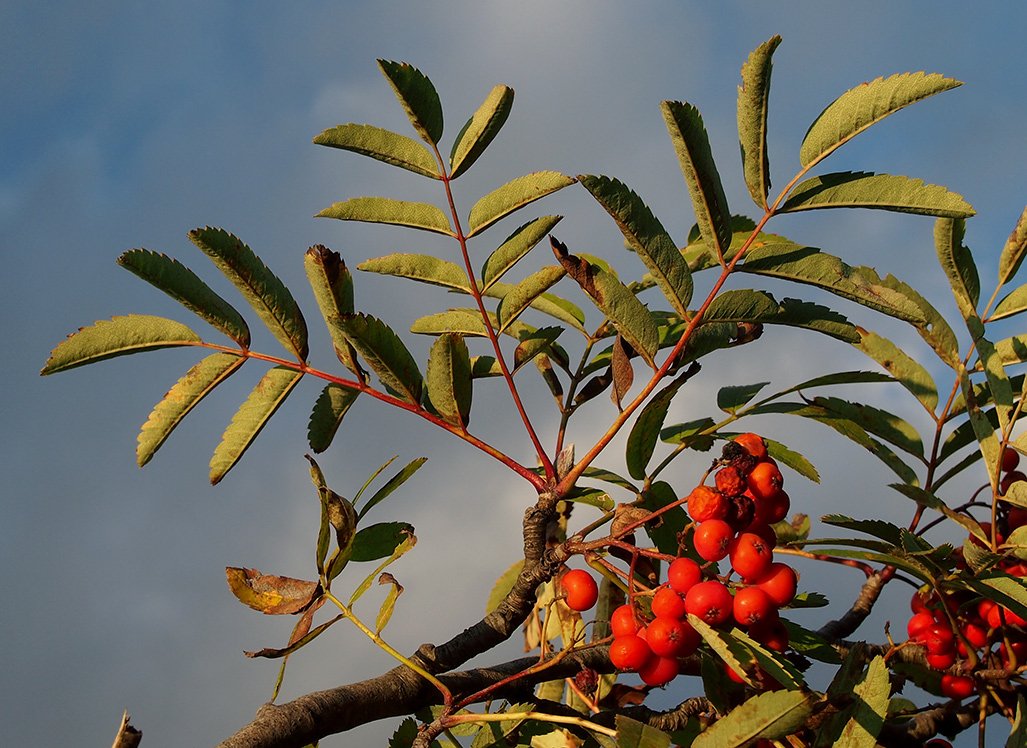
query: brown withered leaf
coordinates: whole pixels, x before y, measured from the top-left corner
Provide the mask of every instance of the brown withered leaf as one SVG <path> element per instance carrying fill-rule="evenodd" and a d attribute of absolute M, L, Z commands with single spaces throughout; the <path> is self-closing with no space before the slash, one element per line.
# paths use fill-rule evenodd
<path fill-rule="evenodd" d="M 644 508 L 627 504 L 618 504 L 615 509 L 615 515 L 611 524 L 611 535 L 616 536 L 620 535 L 627 527 L 647 518 L 652 512 Z"/>
<path fill-rule="evenodd" d="M 619 411 L 623 410 L 622 400 L 632 385 L 634 377 L 633 368 L 630 359 L 635 353 L 618 333 L 613 344 L 611 366 L 613 386 L 611 393 L 611 398 Z"/>
<path fill-rule="evenodd" d="M 651 689 L 651 687 L 645 686 L 636 687 L 617 683 L 612 686 L 610 691 L 599 703 L 600 708 L 615 709 L 630 706 L 641 705 Z"/>
<path fill-rule="evenodd" d="M 280 576 L 263 574 L 257 570 L 235 567 L 226 567 L 226 578 L 232 593 L 245 605 L 266 614 L 273 615 L 297 614 L 303 611 L 320 596 L 320 583 Z"/>

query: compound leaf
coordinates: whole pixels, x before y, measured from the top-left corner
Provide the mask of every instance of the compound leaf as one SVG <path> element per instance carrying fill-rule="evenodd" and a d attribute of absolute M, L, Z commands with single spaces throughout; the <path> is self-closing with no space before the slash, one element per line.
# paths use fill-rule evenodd
<path fill-rule="evenodd" d="M 693 291 L 692 279 L 687 264 L 666 230 L 639 196 L 618 180 L 602 176 L 582 175 L 577 179 L 614 219 L 630 247 L 644 263 L 676 313 L 683 318 L 688 318 L 689 314 L 687 307 Z"/>
<path fill-rule="evenodd" d="M 246 322 L 236 310 L 189 269 L 176 260 L 163 254 L 143 249 L 132 249 L 122 254 L 117 260 L 118 264 L 162 291 L 195 313 L 244 348 L 249 347 L 250 335 Z"/>
<path fill-rule="evenodd" d="M 314 144 L 327 146 L 361 154 L 392 165 L 398 166 L 418 174 L 436 179 L 441 179 L 436 161 L 431 152 L 415 140 L 388 130 L 370 125 L 348 123 L 325 130 L 313 139 Z"/>
<path fill-rule="evenodd" d="M 717 256 L 722 258 L 732 242 L 731 215 L 720 178 L 712 154 L 708 137 L 699 111 L 691 104 L 664 100 L 660 106 L 690 194 L 701 236 L 716 252 Z"/>
<path fill-rule="evenodd" d="M 201 338 L 188 327 L 173 320 L 155 316 L 133 314 L 96 322 L 73 333 L 55 347 L 41 371 L 43 376 L 114 357 L 163 348 L 192 345 L 202 342 Z"/>
<path fill-rule="evenodd" d="M 361 391 L 333 383 L 329 383 L 322 391 L 311 413 L 308 426 L 308 441 L 311 448 L 315 453 L 324 452 L 330 445 L 344 417 Z"/>
<path fill-rule="evenodd" d="M 225 431 L 210 461 L 210 482 L 216 485 L 239 460 L 303 376 L 303 372 L 277 365 L 264 375 L 235 414 Z"/>
<path fill-rule="evenodd" d="M 767 149 L 767 120 L 772 63 L 772 55 L 781 42 L 781 36 L 776 35 L 755 49 L 749 56 L 741 71 L 742 85 L 738 87 L 737 119 L 744 177 L 748 191 L 759 208 L 767 208 L 767 196 L 771 185 Z"/>
<path fill-rule="evenodd" d="M 335 203 L 316 214 L 316 217 L 327 217 L 342 220 L 398 225 L 410 228 L 438 233 L 448 236 L 455 236 L 445 214 L 436 206 L 421 202 L 402 201 L 383 197 L 358 197 Z"/>
<path fill-rule="evenodd" d="M 805 168 L 825 158 L 836 149 L 860 133 L 889 115 L 910 104 L 935 94 L 962 85 L 959 81 L 936 74 L 916 72 L 898 74 L 864 83 L 846 92 L 829 104 L 811 125 L 800 148 L 800 161 Z"/>
<path fill-rule="evenodd" d="M 962 218 L 974 215 L 974 209 L 959 195 L 939 185 L 925 184 L 922 180 L 899 175 L 881 174 L 862 172 L 840 172 L 813 177 L 797 185 L 779 210 L 785 212 L 832 208 L 868 208 L 942 217 Z"/>
<path fill-rule="evenodd" d="M 491 143 L 505 123 L 511 110 L 514 97 L 514 89 L 504 85 L 497 85 L 490 92 L 482 104 L 463 127 L 454 142 L 450 158 L 451 179 L 456 179 L 471 166 Z"/>
<path fill-rule="evenodd" d="M 273 274 L 248 245 L 235 236 L 221 229 L 207 226 L 189 231 L 189 239 L 206 254 L 247 300 L 270 331 L 280 343 L 300 360 L 305 360 L 308 352 L 306 323 L 294 298 L 279 278 Z"/>
<path fill-rule="evenodd" d="M 413 127 L 424 140 L 433 145 L 437 144 L 443 133 L 443 113 L 438 93 L 429 79 L 421 71 L 407 63 L 378 59 L 378 65 L 392 87 L 397 98 L 404 108 Z"/>
<path fill-rule="evenodd" d="M 415 405 L 420 405 L 423 381 L 417 365 L 409 351 L 393 330 L 383 322 L 369 315 L 358 313 L 330 318 L 330 324 L 337 325 L 347 340 L 366 362 L 386 387 L 390 389 L 403 399 Z"/>
<path fill-rule="evenodd" d="M 215 353 L 205 358 L 194 366 L 171 388 L 154 408 L 143 425 L 137 439 L 136 458 L 140 468 L 148 463 L 155 453 L 189 412 L 218 385 L 240 368 L 246 359 L 235 354 L 225 353 Z"/>
<path fill-rule="evenodd" d="M 446 333 L 439 336 L 431 348 L 427 370 L 427 390 L 429 399 L 440 416 L 449 423 L 465 429 L 468 423 L 471 403 L 472 387 L 470 358 L 466 344 L 459 333 Z"/>
<path fill-rule="evenodd" d="M 525 175 L 514 179 L 479 199 L 471 209 L 468 219 L 468 237 L 474 236 L 509 214 L 545 196 L 561 189 L 573 183 L 575 179 L 554 171 L 541 171 Z"/>

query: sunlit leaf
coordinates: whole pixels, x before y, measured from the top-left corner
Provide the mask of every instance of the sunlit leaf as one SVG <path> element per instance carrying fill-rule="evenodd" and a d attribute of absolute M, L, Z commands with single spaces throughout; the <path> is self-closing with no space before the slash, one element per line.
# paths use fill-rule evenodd
<path fill-rule="evenodd" d="M 805 247 L 789 243 L 774 243 L 751 249 L 744 262 L 737 266 L 739 270 L 785 279 L 818 287 L 893 317 L 916 323 L 922 322 L 923 318 L 920 307 L 904 294 L 889 287 L 883 282 L 872 268 L 861 266 L 849 266 L 838 258 L 811 247 Z"/>
<path fill-rule="evenodd" d="M 596 305 L 610 320 L 624 338 L 649 365 L 655 368 L 654 359 L 659 343 L 659 332 L 647 308 L 622 284 L 611 274 L 589 261 L 569 253 L 567 247 L 554 238 L 550 238 L 554 252 L 567 273 L 592 299 Z"/>
<path fill-rule="evenodd" d="M 300 360 L 305 360 L 308 352 L 306 323 L 295 300 L 280 279 L 276 277 L 250 248 L 238 238 L 224 230 L 207 226 L 189 231 L 189 237 L 214 263 L 248 301 L 277 340 Z"/>
<path fill-rule="evenodd" d="M 246 359 L 238 355 L 226 353 L 215 353 L 205 358 L 194 366 L 171 388 L 154 408 L 143 425 L 137 439 L 136 458 L 140 467 L 147 464 L 171 433 L 190 411 L 218 385 L 224 381 L 242 366 Z"/>
<path fill-rule="evenodd" d="M 818 396 L 812 400 L 812 404 L 841 415 L 857 424 L 866 431 L 879 437 L 913 455 L 922 458 L 924 454 L 923 445 L 918 431 L 906 421 L 893 414 L 866 404 L 847 401 L 839 398 Z"/>
<path fill-rule="evenodd" d="M 216 485 L 239 460 L 303 376 L 303 372 L 283 366 L 276 366 L 269 370 L 260 380 L 237 411 L 223 434 L 210 462 L 210 482 Z"/>
<path fill-rule="evenodd" d="M 918 309 L 921 320 L 909 320 L 915 327 L 923 340 L 928 343 L 944 363 L 957 370 L 962 366 L 958 341 L 954 333 L 945 318 L 918 292 L 907 284 L 890 275 L 881 280 L 882 285 L 903 296 Z"/>
<path fill-rule="evenodd" d="M 397 98 L 404 108 L 412 125 L 422 138 L 432 144 L 437 144 L 443 133 L 443 112 L 437 92 L 430 80 L 421 71 L 407 63 L 378 59 L 378 65 L 392 87 Z"/>
<path fill-rule="evenodd" d="M 406 278 L 465 292 L 470 294 L 470 287 L 464 270 L 455 263 L 429 255 L 408 253 L 396 253 L 362 261 L 357 267 L 359 270 Z"/>
<path fill-rule="evenodd" d="M 864 83 L 846 92 L 829 104 L 808 129 L 800 149 L 800 161 L 805 168 L 821 160 L 860 133 L 889 115 L 910 104 L 940 92 L 959 86 L 961 82 L 936 74 L 918 72 L 898 74 Z"/>
<path fill-rule="evenodd" d="M 668 748 L 672 741 L 668 734 L 648 725 L 618 714 L 615 719 L 617 733 L 616 744 L 618 748 Z"/>
<path fill-rule="evenodd" d="M 388 224 L 433 232 L 449 236 L 455 236 L 445 214 L 437 207 L 428 203 L 403 201 L 382 197 L 359 197 L 335 203 L 316 214 L 316 217 L 327 217 L 341 220 Z"/>
<path fill-rule="evenodd" d="M 966 223 L 960 220 L 943 219 L 936 222 L 934 234 L 935 246 L 939 261 L 947 276 L 959 309 L 965 320 L 975 315 L 980 291 L 980 284 L 977 269 L 969 250 L 962 242 Z"/>
<path fill-rule="evenodd" d="M 312 245 L 304 255 L 304 268 L 323 318 L 326 322 L 333 317 L 354 313 L 354 292 L 352 275 L 339 254 L 322 245 Z M 327 324 L 338 359 L 363 381 L 364 375 L 357 361 L 356 352 L 336 326 Z"/>
<path fill-rule="evenodd" d="M 262 574 L 255 569 L 228 567 L 226 571 L 227 582 L 234 595 L 244 604 L 263 613 L 272 615 L 293 614 L 300 612 L 310 605 L 319 586 L 318 583 L 286 577 Z"/>
<path fill-rule="evenodd" d="M 618 180 L 602 176 L 582 175 L 577 179 L 614 219 L 625 238 L 628 245 L 644 263 L 674 310 L 683 318 L 689 317 L 688 305 L 693 291 L 691 275 L 687 265 L 670 236 L 659 221 L 639 196 Z"/>
<path fill-rule="evenodd" d="M 316 453 L 324 452 L 330 445 L 345 415 L 361 391 L 333 383 L 329 383 L 322 391 L 311 413 L 308 425 L 308 442 L 312 450 Z"/>
<path fill-rule="evenodd" d="M 441 179 L 436 161 L 431 152 L 418 142 L 405 136 L 372 125 L 348 123 L 325 130 L 313 139 L 314 144 L 332 147 L 357 153 L 435 179 Z"/>
<path fill-rule="evenodd" d="M 874 748 L 877 744 L 877 738 L 885 722 L 890 694 L 889 670 L 882 656 L 876 656 L 871 662 L 865 676 L 853 689 L 853 693 L 856 698 L 852 712 L 835 745 L 841 748 Z"/>
<path fill-rule="evenodd" d="M 776 35 L 754 50 L 743 65 L 741 72 L 742 84 L 738 87 L 737 120 L 744 178 L 749 192 L 757 206 L 761 208 L 767 208 L 767 197 L 771 184 L 767 151 L 767 118 L 772 65 L 771 59 L 782 38 Z"/>
<path fill-rule="evenodd" d="M 729 414 L 734 414 L 739 408 L 752 400 L 769 382 L 762 382 L 748 385 L 732 385 L 719 388 L 717 395 L 717 407 Z"/>
<path fill-rule="evenodd" d="M 531 299 L 529 306 L 539 312 L 558 320 L 583 333 L 587 332 L 584 327 L 585 314 L 578 306 L 569 301 L 549 292 L 545 292 Z M 496 281 L 482 295 L 502 300 L 516 285 Z"/>
<path fill-rule="evenodd" d="M 697 736 L 692 744 L 692 748 L 726 748 L 730 746 L 742 746 L 760 738 L 776 739 L 800 730 L 812 712 L 814 700 L 810 693 L 784 690 L 757 694 L 735 708 Z"/>
<path fill-rule="evenodd" d="M 482 292 L 486 291 L 548 234 L 562 218 L 561 216 L 542 216 L 518 227 L 486 260 L 482 268 Z"/>
<path fill-rule="evenodd" d="M 988 321 L 992 321 L 1009 317 L 1027 311 L 1027 283 L 1016 288 L 1005 296 L 998 302 L 993 310 L 988 317 Z"/>
<path fill-rule="evenodd" d="M 783 299 L 780 303 L 768 292 L 743 289 L 733 289 L 721 293 L 711 302 L 704 319 L 711 321 L 733 321 L 741 323 L 754 323 L 779 324 L 813 330 L 850 343 L 858 341 L 858 331 L 844 316 L 822 305 L 796 299 Z"/>
<path fill-rule="evenodd" d="M 423 383 L 422 376 L 412 356 L 400 338 L 383 322 L 372 316 L 361 314 L 354 314 L 328 320 L 330 325 L 337 325 L 345 337 L 384 384 L 402 398 L 415 405 L 420 405 Z"/>
<path fill-rule="evenodd" d="M 503 297 L 498 307 L 497 312 L 501 332 L 539 297 L 561 279 L 565 274 L 565 270 L 559 266 L 545 266 L 510 288 Z"/>
<path fill-rule="evenodd" d="M 1001 253 L 999 261 L 999 285 L 1005 285 L 1015 276 L 1027 252 L 1027 208 L 1025 208 L 1005 244 Z"/>
<path fill-rule="evenodd" d="M 680 102 L 663 101 L 661 108 L 681 169 L 684 175 L 702 237 L 715 250 L 718 257 L 723 257 L 731 242 L 731 215 L 720 178 L 713 158 L 708 137 L 699 111 L 692 105 Z"/>
<path fill-rule="evenodd" d="M 201 338 L 189 328 L 173 320 L 149 315 L 127 315 L 114 317 L 110 320 L 99 321 L 90 326 L 81 328 L 56 346 L 41 371 L 42 376 L 119 356 L 163 348 L 192 345 L 202 342 Z"/>
<path fill-rule="evenodd" d="M 378 560 L 390 556 L 396 549 L 414 530 L 413 526 L 408 523 L 400 522 L 389 522 L 373 524 L 359 530 L 354 537 L 350 560 L 356 562 L 365 562 Z"/>
<path fill-rule="evenodd" d="M 361 510 L 359 514 L 359 519 L 364 516 L 375 506 L 387 497 L 402 485 L 427 461 L 427 457 L 420 457 L 414 459 L 396 474 L 370 498 Z"/>
<path fill-rule="evenodd" d="M 937 388 L 932 377 L 925 367 L 892 342 L 874 332 L 857 327 L 860 339 L 855 346 L 876 361 L 919 400 L 929 412 L 933 412 L 938 403 Z"/>
<path fill-rule="evenodd" d="M 764 437 L 770 457 L 793 470 L 804 477 L 816 483 L 820 483 L 820 476 L 818 471 L 815 467 L 806 457 L 775 440 Z"/>
<path fill-rule="evenodd" d="M 454 141 L 450 159 L 451 179 L 456 179 L 471 166 L 491 143 L 507 120 L 513 104 L 514 90 L 506 85 L 497 85 L 490 92 L 481 105 L 464 126 Z"/>
<path fill-rule="evenodd" d="M 388 573 L 383 573 L 379 578 L 379 584 L 384 585 L 389 585 L 390 588 L 376 618 L 375 628 L 375 632 L 380 634 L 391 619 L 398 598 L 404 589 L 392 575 Z"/>
<path fill-rule="evenodd" d="M 469 215 L 467 236 L 471 237 L 483 231 L 496 222 L 513 212 L 541 198 L 573 183 L 575 179 L 554 171 L 541 171 L 522 176 L 512 180 L 479 199 L 472 208 Z"/>
<path fill-rule="evenodd" d="M 472 393 L 470 359 L 466 344 L 459 333 L 447 333 L 438 337 L 431 348 L 426 377 L 428 397 L 436 410 L 448 423 L 464 428 L 468 425 Z"/>
<path fill-rule="evenodd" d="M 974 214 L 973 208 L 959 195 L 937 185 L 925 184 L 922 180 L 898 175 L 857 172 L 843 172 L 816 176 L 797 185 L 778 211 L 783 213 L 832 208 L 869 208 L 924 215 L 963 218 Z"/>
<path fill-rule="evenodd" d="M 174 259 L 162 254 L 143 249 L 133 249 L 122 254 L 116 262 L 120 265 L 164 292 L 245 348 L 250 345 L 250 333 L 245 321 L 236 310 L 189 269 Z"/>

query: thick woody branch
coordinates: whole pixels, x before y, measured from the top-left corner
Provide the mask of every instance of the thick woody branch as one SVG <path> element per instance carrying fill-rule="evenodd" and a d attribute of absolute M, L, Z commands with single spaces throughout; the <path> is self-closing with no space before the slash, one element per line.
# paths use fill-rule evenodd
<path fill-rule="evenodd" d="M 822 626 L 817 633 L 828 641 L 838 641 L 854 633 L 870 614 L 886 584 L 894 574 L 894 569 L 888 567 L 882 571 L 872 574 L 866 581 L 861 589 L 860 594 L 846 613 L 838 619 L 830 621 Z"/>

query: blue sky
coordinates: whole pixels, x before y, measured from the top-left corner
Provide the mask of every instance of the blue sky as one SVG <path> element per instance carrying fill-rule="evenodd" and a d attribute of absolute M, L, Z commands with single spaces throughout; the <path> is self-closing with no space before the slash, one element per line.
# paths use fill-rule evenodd
<path fill-rule="evenodd" d="M 344 122 L 365 122 L 408 132 L 405 118 L 374 63 L 376 58 L 410 61 L 434 79 L 447 114 L 445 146 L 491 87 L 502 81 L 517 91 L 512 117 L 492 148 L 457 186 L 464 213 L 479 195 L 520 174 L 540 169 L 616 175 L 640 192 L 679 241 L 694 221 L 657 106 L 662 99 L 688 100 L 702 110 L 733 209 L 751 212 L 738 167 L 734 104 L 739 68 L 749 51 L 775 33 L 785 38 L 775 57 L 769 143 L 775 184 L 784 184 L 798 165 L 797 148 L 808 124 L 838 93 L 881 74 L 923 69 L 956 77 L 967 85 L 898 114 L 840 151 L 830 168 L 894 171 L 949 186 L 979 210 L 967 233 L 985 278 L 993 278 L 998 250 L 1023 207 L 1027 172 L 1022 36 L 1027 11 L 1013 3 L 472 2 L 230 3 L 8 3 L 0 7 L 0 246 L 5 262 L 0 300 L 5 342 L 0 557 L 4 565 L 0 633 L 7 654 L 0 682 L 0 744 L 104 744 L 128 707 L 152 746 L 211 744 L 233 732 L 270 694 L 277 666 L 245 659 L 241 650 L 281 644 L 291 622 L 265 618 L 235 603 L 224 586 L 223 566 L 242 565 L 294 576 L 310 575 L 316 508 L 303 459 L 306 416 L 318 388 L 301 387 L 222 486 L 209 487 L 205 467 L 218 435 L 259 372 L 252 366 L 189 418 L 145 471 L 134 465 L 135 433 L 156 400 L 197 357 L 176 350 L 108 362 L 44 380 L 37 376 L 50 348 L 79 326 L 117 314 L 143 311 L 193 322 L 167 299 L 113 264 L 121 251 L 140 246 L 173 254 L 216 285 L 214 270 L 184 236 L 205 223 L 225 227 L 245 239 L 297 294 L 313 330 L 314 364 L 331 360 L 303 275 L 301 253 L 316 241 L 340 250 L 350 263 L 389 252 L 439 249 L 410 232 L 314 220 L 313 214 L 336 200 L 365 194 L 436 200 L 423 179 L 309 143 L 320 130 Z M 517 557 L 517 524 L 529 495 L 486 460 L 398 414 L 361 402 L 321 464 L 334 488 L 350 496 L 374 467 L 396 453 L 401 464 L 423 454 L 431 458 L 415 479 L 379 509 L 379 519 L 407 519 L 417 527 L 420 545 L 396 572 L 407 588 L 388 636 L 402 651 L 445 638 L 479 613 L 492 580 Z M 782 219 L 777 231 L 927 288 L 948 309 L 945 284 L 933 261 L 930 219 L 844 211 Z M 858 503 L 869 512 L 898 519 L 909 512 L 883 488 L 873 463 L 815 429 L 788 423 L 788 437 L 822 468 L 823 485 L 794 483 L 793 507 L 816 515 Z M 286 697 L 375 674 L 392 665 L 351 631 L 339 630 L 289 667 Z M 755 372 L 713 368 L 695 398 L 711 397 L 719 385 L 772 377 L 790 385 L 813 365 L 866 366 L 850 352 L 785 336 L 786 356 L 768 349 Z M 567 215 L 557 234 L 569 245 L 625 263 L 619 235 L 595 204 L 580 189 L 555 196 L 543 209 Z M 359 277 L 357 303 L 401 330 L 427 306 L 450 303 L 439 293 L 412 294 L 399 281 Z M 531 453 L 504 420 L 511 411 L 498 393 L 482 432 L 527 461 Z M 547 394 L 528 395 L 543 430 L 553 425 Z M 600 407 L 577 435 L 582 442 L 610 416 Z M 378 742 L 391 726 L 368 727 L 360 741 Z M 832 569 L 829 583 L 840 590 L 854 581 Z M 456 542 L 448 532 L 454 519 L 467 529 Z M 454 615 L 435 614 L 443 598 Z"/>

